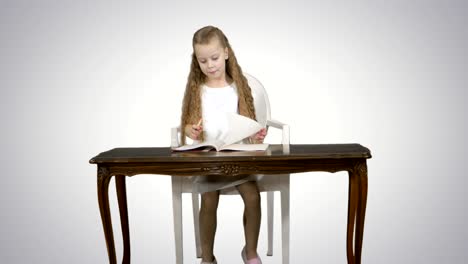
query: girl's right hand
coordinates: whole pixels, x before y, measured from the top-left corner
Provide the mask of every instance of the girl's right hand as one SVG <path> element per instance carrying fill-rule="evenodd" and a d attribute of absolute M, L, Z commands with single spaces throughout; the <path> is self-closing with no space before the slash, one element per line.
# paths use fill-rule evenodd
<path fill-rule="evenodd" d="M 203 127 L 200 120 L 198 123 L 199 124 L 190 124 L 186 125 L 185 130 L 185 134 L 190 138 L 193 140 L 198 140 L 203 130 Z"/>

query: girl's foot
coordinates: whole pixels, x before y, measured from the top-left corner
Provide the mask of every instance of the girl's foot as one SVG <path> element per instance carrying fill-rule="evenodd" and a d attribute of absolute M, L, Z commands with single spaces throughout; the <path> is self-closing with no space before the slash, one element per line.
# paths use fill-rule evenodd
<path fill-rule="evenodd" d="M 247 253 L 246 255 L 245 245 L 244 248 L 242 250 L 241 255 L 243 260 L 245 264 L 262 264 L 262 262 L 260 258 L 260 256 L 259 258 L 257 254 L 257 257 L 251 259 L 247 259 Z"/>

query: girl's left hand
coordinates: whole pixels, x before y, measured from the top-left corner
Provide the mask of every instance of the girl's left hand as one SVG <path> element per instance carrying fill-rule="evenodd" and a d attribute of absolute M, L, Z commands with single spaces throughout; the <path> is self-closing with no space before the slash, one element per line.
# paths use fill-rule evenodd
<path fill-rule="evenodd" d="M 262 128 L 262 129 L 257 132 L 257 133 L 252 136 L 251 137 L 255 143 L 260 142 L 258 143 L 263 143 L 263 141 L 267 134 L 267 130 L 266 128 Z"/>

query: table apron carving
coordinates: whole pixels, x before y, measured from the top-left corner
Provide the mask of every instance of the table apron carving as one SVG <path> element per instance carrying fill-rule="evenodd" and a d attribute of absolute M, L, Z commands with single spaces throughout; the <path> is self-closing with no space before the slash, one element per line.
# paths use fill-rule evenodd
<path fill-rule="evenodd" d="M 354 160 L 350 159 L 345 162 L 334 159 L 308 161 L 300 160 L 276 161 L 254 161 L 232 162 L 226 162 L 221 165 L 219 163 L 207 162 L 162 163 L 134 164 L 130 163 L 124 164 L 98 164 L 98 177 L 117 175 L 121 175 L 132 176 L 140 174 L 152 174 L 178 176 L 210 175 L 231 176 L 254 174 L 271 174 L 296 173 L 318 171 L 330 172 L 334 173 L 340 171 L 352 171 L 365 169 L 365 160 L 359 159 Z M 364 166 L 360 164 L 364 162 Z"/>

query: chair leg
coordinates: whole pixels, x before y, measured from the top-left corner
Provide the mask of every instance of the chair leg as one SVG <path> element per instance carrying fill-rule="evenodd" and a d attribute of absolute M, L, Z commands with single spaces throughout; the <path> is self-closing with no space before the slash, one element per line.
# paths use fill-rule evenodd
<path fill-rule="evenodd" d="M 201 258 L 201 248 L 199 222 L 199 194 L 193 191 L 192 196 L 192 201 L 193 215 L 194 229 L 195 233 L 196 253 L 197 258 Z"/>
<path fill-rule="evenodd" d="M 272 256 L 273 254 L 273 236 L 274 228 L 273 230 L 274 214 L 274 193 L 273 191 L 269 191 L 268 193 L 267 191 L 267 207 L 268 227 L 268 245 L 267 256 Z"/>
<path fill-rule="evenodd" d="M 182 178 L 180 177 L 172 176 L 172 193 L 173 207 L 174 229 L 175 242 L 176 260 L 176 264 L 183 264 L 183 240 L 182 217 Z"/>
<path fill-rule="evenodd" d="M 289 264 L 290 243 L 290 207 L 289 209 L 290 203 L 289 181 L 289 177 L 287 180 L 287 188 L 281 192 L 281 200 L 282 222 L 282 263 L 285 264 Z"/>

